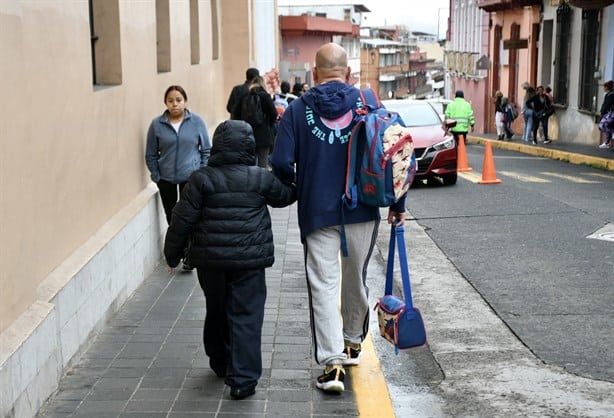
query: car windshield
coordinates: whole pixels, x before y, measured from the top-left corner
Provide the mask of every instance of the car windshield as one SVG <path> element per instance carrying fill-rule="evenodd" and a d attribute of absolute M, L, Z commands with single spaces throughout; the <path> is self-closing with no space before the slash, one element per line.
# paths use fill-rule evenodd
<path fill-rule="evenodd" d="M 416 127 L 437 125 L 441 125 L 441 121 L 438 114 L 436 112 L 429 104 L 425 103 L 399 104 L 390 104 L 386 104 L 387 109 L 395 111 L 400 114 L 407 127 Z"/>

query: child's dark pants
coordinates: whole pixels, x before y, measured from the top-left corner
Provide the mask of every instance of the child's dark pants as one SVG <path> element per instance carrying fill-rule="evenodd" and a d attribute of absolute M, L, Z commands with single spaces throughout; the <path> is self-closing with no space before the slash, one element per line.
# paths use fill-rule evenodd
<path fill-rule="evenodd" d="M 225 383 L 234 388 L 243 388 L 257 384 L 262 372 L 261 337 L 266 296 L 265 270 L 222 271 L 198 268 L 198 278 L 206 299 L 206 315 L 204 325 L 203 340 L 206 354 L 210 357 L 210 366 L 220 376 L 225 375 Z"/>

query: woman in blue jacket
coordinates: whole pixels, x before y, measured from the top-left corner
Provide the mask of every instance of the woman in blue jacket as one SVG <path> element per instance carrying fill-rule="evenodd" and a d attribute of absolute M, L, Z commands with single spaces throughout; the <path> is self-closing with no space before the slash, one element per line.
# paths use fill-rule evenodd
<path fill-rule="evenodd" d="M 201 117 L 186 108 L 187 94 L 181 86 L 172 85 L 167 88 L 164 97 L 164 102 L 167 108 L 163 114 L 153 119 L 148 130 L 145 157 L 147 166 L 151 174 L 151 180 L 157 184 L 167 221 L 170 225 L 172 211 L 184 186 L 192 172 L 206 165 L 210 154 L 211 144 L 205 123 Z"/>

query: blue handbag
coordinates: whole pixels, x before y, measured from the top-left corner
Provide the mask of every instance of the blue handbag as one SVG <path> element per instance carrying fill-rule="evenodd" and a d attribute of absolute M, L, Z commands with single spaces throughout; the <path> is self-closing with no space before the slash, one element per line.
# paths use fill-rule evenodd
<path fill-rule="evenodd" d="M 398 349 L 406 349 L 426 345 L 426 332 L 420 311 L 413 306 L 408 265 L 407 261 L 403 226 L 396 227 L 392 225 L 390 237 L 385 290 L 385 295 L 380 298 L 375 307 L 378 313 L 378 322 L 381 336 L 393 344 L 398 355 Z M 404 300 L 392 294 L 395 248 L 395 242 L 397 243 L 403 286 Z"/>

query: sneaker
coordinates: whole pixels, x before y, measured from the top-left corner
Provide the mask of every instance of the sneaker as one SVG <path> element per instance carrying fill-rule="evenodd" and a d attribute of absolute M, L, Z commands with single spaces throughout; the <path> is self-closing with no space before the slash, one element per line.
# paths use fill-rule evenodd
<path fill-rule="evenodd" d="M 532 143 L 533 145 L 537 145 L 538 144 L 536 140 L 533 140 Z"/>
<path fill-rule="evenodd" d="M 358 365 L 360 361 L 361 349 L 360 344 L 357 344 L 353 346 L 346 346 L 344 350 L 344 354 L 346 355 L 346 359 L 342 361 L 343 366 Z"/>
<path fill-rule="evenodd" d="M 185 271 L 191 271 L 195 268 L 189 264 L 188 263 L 185 259 L 183 260 L 182 261 L 182 269 Z"/>
<path fill-rule="evenodd" d="M 344 383 L 345 371 L 343 367 L 339 365 L 334 365 L 329 369 L 325 369 L 323 374 L 317 378 L 316 383 L 317 388 L 321 389 L 325 391 L 338 392 L 344 391 Z"/>
<path fill-rule="evenodd" d="M 547 139 L 542 143 L 547 144 L 549 144 L 553 141 L 548 139 Z"/>
<path fill-rule="evenodd" d="M 609 144 L 607 143 L 603 143 L 599 145 L 599 148 L 609 148 Z"/>

